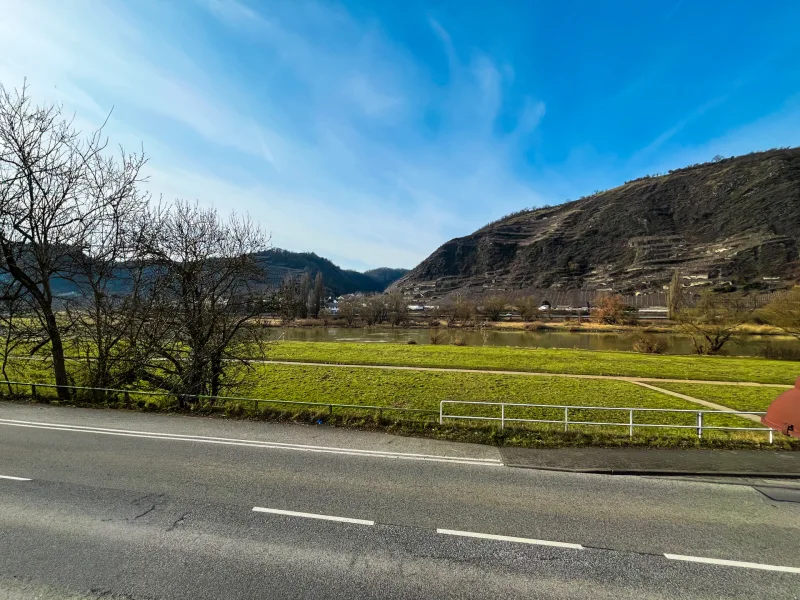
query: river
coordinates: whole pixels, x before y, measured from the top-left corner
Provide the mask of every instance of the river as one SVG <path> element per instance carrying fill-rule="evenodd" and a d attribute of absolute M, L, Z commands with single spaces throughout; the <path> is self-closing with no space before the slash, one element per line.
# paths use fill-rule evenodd
<path fill-rule="evenodd" d="M 517 347 L 572 348 L 595 350 L 632 350 L 633 341 L 630 333 L 539 331 L 541 332 L 491 330 L 449 330 L 442 328 L 443 343 L 448 343 L 457 336 L 463 339 L 468 346 L 500 346 Z M 305 341 L 399 343 L 415 342 L 419 344 L 431 344 L 429 329 L 344 328 L 338 327 L 289 327 L 276 330 L 272 338 L 294 341 Z M 731 341 L 724 347 L 724 355 L 759 356 L 768 344 L 786 343 L 784 338 L 750 335 Z M 668 342 L 668 354 L 693 354 L 692 341 L 687 336 L 671 333 L 651 334 Z"/>

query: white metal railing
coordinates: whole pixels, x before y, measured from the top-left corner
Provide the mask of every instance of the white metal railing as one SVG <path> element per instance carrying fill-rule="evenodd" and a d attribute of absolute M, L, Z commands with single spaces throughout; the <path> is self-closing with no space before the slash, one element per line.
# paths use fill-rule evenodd
<path fill-rule="evenodd" d="M 774 430 L 765 426 L 757 427 L 713 426 L 703 424 L 707 415 L 726 415 L 735 416 L 740 415 L 763 416 L 766 412 L 748 411 L 731 411 L 675 409 L 585 406 L 532 404 L 476 401 L 440 400 L 439 421 L 442 425 L 445 419 L 455 419 L 499 421 L 501 430 L 505 428 L 506 423 L 514 422 L 529 423 L 563 424 L 564 430 L 568 432 L 570 425 L 611 426 L 628 428 L 629 437 L 633 436 L 635 428 L 696 429 L 697 436 L 701 439 L 705 430 L 736 431 L 757 431 L 767 433 L 770 445 L 773 443 Z M 660 423 L 637 423 L 634 418 L 635 413 L 690 413 L 696 415 L 696 423 L 691 425 Z M 570 411 L 583 410 L 621 412 L 629 414 L 627 422 L 570 420 Z M 458 414 L 445 414 L 445 404 L 456 405 L 474 405 L 499 407 L 499 416 L 468 415 Z M 563 411 L 563 418 L 555 419 L 540 419 L 513 417 L 507 416 L 507 408 L 517 409 L 526 408 L 557 410 Z"/>

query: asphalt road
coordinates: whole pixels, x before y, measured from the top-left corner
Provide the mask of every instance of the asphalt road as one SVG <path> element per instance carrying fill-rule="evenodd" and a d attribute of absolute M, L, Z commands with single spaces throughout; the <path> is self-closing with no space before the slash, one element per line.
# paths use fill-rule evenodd
<path fill-rule="evenodd" d="M 286 426 L 134 413 L 0 404 L 0 598 L 113 598 L 138 599 L 191 598 L 800 598 L 800 503 L 776 501 L 749 486 L 715 482 L 545 472 L 501 466 L 497 449 L 320 427 Z M 671 558 L 664 554 L 737 562 L 722 565 Z M 469 537 L 463 532 L 520 538 L 515 541 Z"/>

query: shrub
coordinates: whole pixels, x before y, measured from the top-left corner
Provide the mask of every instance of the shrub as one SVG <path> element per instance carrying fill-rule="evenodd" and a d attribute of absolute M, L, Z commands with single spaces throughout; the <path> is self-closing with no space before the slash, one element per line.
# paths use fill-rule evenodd
<path fill-rule="evenodd" d="M 452 315 L 447 325 L 452 325 L 460 321 L 464 326 L 470 321 L 475 319 L 476 311 L 475 304 L 460 297 L 457 297 L 455 302 L 453 305 L 450 314 Z"/>
<path fill-rule="evenodd" d="M 505 309 L 507 303 L 505 298 L 498 296 L 492 296 L 482 304 L 482 312 L 489 321 L 497 321 L 500 319 L 501 315 Z"/>
<path fill-rule="evenodd" d="M 681 309 L 675 316 L 678 326 L 691 337 L 696 354 L 718 354 L 728 342 L 738 334 L 740 327 L 750 319 L 754 311 L 754 302 L 752 297 L 742 295 L 730 294 L 722 295 L 707 291 L 702 294 L 694 307 Z"/>
<path fill-rule="evenodd" d="M 762 311 L 763 316 L 768 323 L 781 329 L 788 334 L 800 340 L 800 287 L 796 287 L 789 291 L 776 294 L 772 301 Z"/>
<path fill-rule="evenodd" d="M 607 296 L 603 296 L 592 310 L 595 320 L 599 323 L 616 325 L 629 324 L 635 324 L 637 320 L 636 313 L 636 309 L 626 305 L 622 296 L 618 294 Z"/>
<path fill-rule="evenodd" d="M 245 412 L 245 408 L 241 402 L 236 401 L 234 402 L 229 402 L 225 407 L 225 414 L 232 417 L 241 417 Z"/>
<path fill-rule="evenodd" d="M 445 333 L 440 330 L 432 327 L 429 331 L 429 339 L 431 344 L 436 345 L 444 343 L 445 337 Z"/>
<path fill-rule="evenodd" d="M 664 354 L 668 348 L 667 341 L 642 331 L 643 332 L 638 332 L 634 335 L 633 348 L 636 352 L 652 354 Z"/>
<path fill-rule="evenodd" d="M 463 335 L 456 335 L 453 339 L 451 343 L 455 346 L 466 346 L 468 345 L 466 339 Z"/>
<path fill-rule="evenodd" d="M 324 326 L 328 326 L 332 319 L 332 314 L 330 310 L 326 308 L 323 308 L 319 310 L 318 316 Z"/>
<path fill-rule="evenodd" d="M 766 345 L 761 352 L 761 356 L 768 359 L 794 361 L 800 361 L 800 344 L 793 342 L 784 343 L 776 342 L 771 342 Z"/>
<path fill-rule="evenodd" d="M 538 303 L 531 297 L 526 297 L 517 302 L 517 308 L 523 321 L 528 322 L 535 320 L 540 314 Z"/>

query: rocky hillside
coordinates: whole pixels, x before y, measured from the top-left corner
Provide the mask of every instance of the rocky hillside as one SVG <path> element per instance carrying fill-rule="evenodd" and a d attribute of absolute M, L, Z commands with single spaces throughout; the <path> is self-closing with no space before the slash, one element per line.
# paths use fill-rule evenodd
<path fill-rule="evenodd" d="M 481 294 L 530 289 L 610 289 L 628 293 L 641 290 L 662 290 L 678 267 L 686 285 L 729 285 L 762 289 L 800 278 L 800 148 L 755 153 L 687 167 L 663 175 L 645 177 L 597 194 L 554 207 L 524 211 L 505 217 L 467 236 L 447 242 L 391 287 L 417 298 L 440 298 L 454 293 Z"/>

